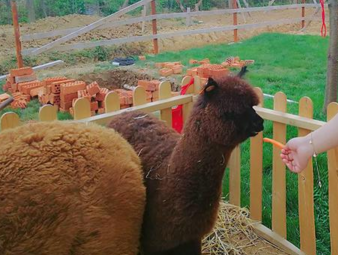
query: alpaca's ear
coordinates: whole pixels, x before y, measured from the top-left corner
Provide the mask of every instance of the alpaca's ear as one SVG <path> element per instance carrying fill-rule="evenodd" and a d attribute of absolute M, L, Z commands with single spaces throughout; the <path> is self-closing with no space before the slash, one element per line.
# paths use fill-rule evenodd
<path fill-rule="evenodd" d="M 208 81 L 203 90 L 203 94 L 208 95 L 210 95 L 217 91 L 218 87 L 219 87 L 217 83 L 211 78 L 209 78 Z"/>
<path fill-rule="evenodd" d="M 243 78 L 246 73 L 250 71 L 247 70 L 247 66 L 243 66 L 240 71 L 237 75 L 237 77 L 242 78 Z"/>

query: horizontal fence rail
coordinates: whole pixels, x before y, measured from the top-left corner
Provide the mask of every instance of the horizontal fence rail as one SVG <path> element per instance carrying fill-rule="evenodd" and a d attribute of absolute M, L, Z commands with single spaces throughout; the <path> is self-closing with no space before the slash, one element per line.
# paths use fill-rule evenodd
<path fill-rule="evenodd" d="M 272 175 L 272 230 L 258 223 L 253 225 L 255 231 L 261 236 L 290 254 L 302 254 L 313 255 L 317 254 L 316 241 L 316 227 L 314 213 L 315 205 L 314 201 L 313 164 L 309 162 L 307 169 L 298 175 L 298 184 L 300 244 L 299 248 L 287 241 L 286 231 L 287 225 L 286 190 L 286 169 L 279 156 L 279 150 L 274 149 L 271 155 L 267 155 L 273 158 Z M 188 118 L 193 102 L 196 101 L 197 95 L 200 90 L 198 77 L 195 77 L 195 84 L 190 90 L 188 95 L 172 97 L 170 83 L 162 82 L 160 86 L 159 96 L 160 100 L 147 104 L 145 91 L 141 88 L 137 88 L 134 92 L 134 107 L 120 110 L 118 95 L 114 92 L 109 93 L 105 100 L 107 109 L 105 114 L 91 116 L 89 102 L 85 99 L 77 99 L 74 108 L 74 121 L 81 123 L 93 123 L 105 125 L 122 113 L 139 110 L 148 113 L 157 112 L 157 116 L 171 126 L 172 122 L 171 110 L 178 105 L 183 105 L 184 121 Z M 311 99 L 304 97 L 299 102 L 299 116 L 287 113 L 287 96 L 279 91 L 274 97 L 274 110 L 264 108 L 263 95 L 261 89 L 255 88 L 260 100 L 260 105 L 255 107 L 256 112 L 264 119 L 273 122 L 273 138 L 281 142 L 286 142 L 286 126 L 293 126 L 298 128 L 298 136 L 303 136 L 323 126 L 325 122 L 312 119 L 313 115 L 313 105 Z M 262 198 L 263 186 L 263 131 L 256 136 L 250 139 L 250 217 L 257 222 L 262 221 L 263 203 Z M 329 199 L 329 216 L 331 247 L 331 255 L 338 255 L 338 148 L 328 151 Z M 230 182 L 229 193 L 230 203 L 241 206 L 241 152 L 239 146 L 232 153 L 229 164 L 230 172 Z M 13 113 L 5 113 L 0 119 L 0 126 L 2 131 L 7 129 L 14 128 L 22 124 L 17 114 Z M 40 108 L 39 121 L 55 121 L 57 109 L 53 106 L 47 105 Z M 328 120 L 338 113 L 338 103 L 331 103 L 328 108 Z M 190 77 L 185 77 L 182 82 L 183 85 L 189 83 Z"/>
<path fill-rule="evenodd" d="M 273 26 L 298 23 L 302 21 L 310 21 L 310 18 L 295 18 L 293 19 L 287 19 L 250 24 L 224 26 L 220 27 L 190 30 L 180 31 L 175 32 L 152 35 L 139 36 L 135 36 L 119 38 L 108 40 L 102 40 L 94 42 L 88 42 L 71 44 L 67 45 L 57 46 L 53 49 L 58 51 L 79 50 L 101 46 L 109 46 L 127 43 L 136 42 L 147 41 L 155 39 L 164 39 L 179 36 L 183 36 L 201 34 L 216 32 L 220 32 L 233 31 L 234 29 L 243 30 L 247 29 L 260 28 L 268 26 Z M 30 55 L 36 48 L 30 48 L 22 51 L 23 55 Z"/>
<path fill-rule="evenodd" d="M 243 8 L 237 9 L 228 9 L 205 11 L 178 13 L 156 14 L 143 17 L 131 18 L 123 20 L 114 20 L 114 22 L 109 22 L 115 17 L 119 17 L 127 12 L 150 2 L 150 0 L 145 0 L 131 6 L 128 10 L 120 11 L 87 26 L 69 29 L 26 35 L 21 36 L 22 41 L 40 40 L 41 39 L 62 36 L 62 37 L 50 43 L 39 48 L 30 48 L 22 51 L 22 55 L 34 55 L 51 49 L 59 51 L 79 50 L 101 46 L 109 46 L 127 43 L 164 39 L 179 36 L 183 36 L 219 32 L 233 31 L 258 28 L 281 25 L 299 23 L 307 21 L 311 22 L 314 18 L 314 14 L 312 17 L 304 17 L 261 22 L 250 24 L 236 24 L 218 27 L 179 31 L 168 33 L 163 33 L 159 34 L 156 32 L 150 35 L 136 36 L 127 37 L 108 40 L 103 40 L 92 42 L 86 42 L 62 45 L 59 45 L 68 41 L 82 34 L 89 32 L 94 29 L 101 29 L 112 28 L 137 23 L 153 21 L 164 19 L 185 18 L 183 19 L 189 20 L 193 17 L 211 16 L 229 14 L 237 15 L 239 13 L 244 13 L 265 11 L 284 10 L 304 8 L 320 8 L 320 4 L 297 4 L 277 6 Z"/>
<path fill-rule="evenodd" d="M 201 11 L 186 13 L 175 13 L 161 14 L 151 15 L 144 17 L 130 18 L 126 20 L 117 20 L 113 22 L 102 25 L 97 29 L 104 29 L 117 27 L 125 25 L 129 25 L 142 22 L 148 22 L 154 19 L 160 20 L 165 19 L 183 18 L 185 19 L 191 17 L 198 17 L 218 15 L 231 14 L 238 13 L 259 12 L 263 11 L 286 10 L 304 8 L 318 8 L 321 6 L 318 4 L 295 4 L 291 5 L 276 6 L 264 7 L 256 7 L 236 9 L 229 9 L 206 11 Z M 81 29 L 81 27 L 74 28 L 61 30 L 57 30 L 50 32 L 46 32 L 30 34 L 21 36 L 21 41 L 27 41 L 36 40 L 66 35 Z"/>

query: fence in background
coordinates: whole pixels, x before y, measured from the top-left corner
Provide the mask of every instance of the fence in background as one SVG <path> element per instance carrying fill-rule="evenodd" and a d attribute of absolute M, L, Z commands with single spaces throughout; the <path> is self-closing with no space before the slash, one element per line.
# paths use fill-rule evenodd
<path fill-rule="evenodd" d="M 154 45 L 154 53 L 158 54 L 158 40 L 172 37 L 219 32 L 233 31 L 234 35 L 234 42 L 238 40 L 237 34 L 239 30 L 251 29 L 288 24 L 299 23 L 301 28 L 306 27 L 305 21 L 311 22 L 320 9 L 320 4 L 297 4 L 277 6 L 257 7 L 242 8 L 238 9 L 236 4 L 234 4 L 235 9 L 225 9 L 206 11 L 199 11 L 191 12 L 189 9 L 187 12 L 179 13 L 156 14 L 155 1 L 149 0 L 142 0 L 115 13 L 107 17 L 101 19 L 87 26 L 63 30 L 58 30 L 50 32 L 30 34 L 21 36 L 21 41 L 29 41 L 49 38 L 53 39 L 53 41 L 39 48 L 30 48 L 22 51 L 23 55 L 36 55 L 50 50 L 61 51 L 78 50 L 100 46 L 109 46 L 126 43 L 146 41 L 152 40 Z M 116 27 L 138 23 L 151 22 L 152 22 L 152 35 L 147 35 L 126 37 L 107 40 L 92 41 L 68 44 L 63 44 L 81 35 L 96 29 L 116 28 Z M 191 18 L 196 17 L 220 15 L 233 14 L 233 23 L 225 26 L 177 31 L 168 33 L 157 34 L 157 21 L 164 19 L 176 19 L 180 18 L 185 19 L 187 25 L 191 24 Z M 254 12 L 264 12 L 278 10 L 287 10 L 290 9 L 300 9 L 300 18 L 287 19 L 283 19 L 250 24 L 238 24 L 237 14 L 242 14 Z M 152 15 L 120 20 L 115 19 L 129 12 L 141 7 L 145 8 L 151 2 Z M 305 17 L 305 8 L 316 8 L 315 14 L 310 17 Z M 62 36 L 57 39 L 54 38 Z"/>
<path fill-rule="evenodd" d="M 286 240 L 287 219 L 286 198 L 286 169 L 279 157 L 280 151 L 274 147 L 272 155 L 264 155 L 265 157 L 272 156 L 273 162 L 272 171 L 272 230 L 258 223 L 254 225 L 255 231 L 260 235 L 289 253 L 295 255 L 303 254 L 316 255 L 316 245 L 314 207 L 314 182 L 312 161 L 308 164 L 307 169 L 298 175 L 299 216 L 300 238 L 300 249 Z M 197 93 L 200 89 L 199 77 L 195 77 L 195 83 L 187 95 L 183 96 L 171 97 L 171 90 L 170 83 L 164 81 L 160 86 L 160 101 L 147 104 L 145 92 L 141 87 L 134 91 L 134 107 L 121 110 L 119 108 L 119 99 L 117 93 L 111 92 L 106 98 L 107 113 L 91 117 L 90 105 L 86 99 L 78 99 L 74 107 L 75 121 L 85 123 L 92 122 L 103 125 L 107 124 L 116 116 L 127 111 L 141 110 L 148 113 L 159 111 L 161 119 L 171 126 L 172 122 L 171 108 L 183 104 L 184 120 L 187 120 Z M 287 97 L 281 91 L 274 95 L 274 110 L 263 108 L 263 94 L 260 88 L 255 88 L 261 100 L 261 105 L 255 108 L 258 114 L 266 120 L 273 122 L 273 138 L 281 142 L 286 143 L 286 126 L 298 127 L 298 135 L 302 136 L 322 126 L 325 122 L 313 120 L 313 105 L 311 99 L 304 97 L 299 102 L 299 116 L 286 113 Z M 262 194 L 263 188 L 262 183 L 263 173 L 263 133 L 259 133 L 256 137 L 250 138 L 250 215 L 253 220 L 260 222 L 262 218 Z M 328 151 L 329 207 L 331 250 L 332 255 L 338 255 L 338 148 Z M 241 153 L 238 146 L 233 152 L 229 163 L 230 173 L 230 203 L 241 207 Z M 19 117 L 13 113 L 6 113 L 1 118 L 1 130 L 17 127 L 20 123 Z M 56 109 L 52 106 L 43 106 L 40 111 L 40 121 L 49 121 L 56 120 Z M 328 108 L 327 116 L 329 121 L 338 111 L 338 103 L 331 103 Z M 188 83 L 191 78 L 187 77 L 181 81 L 183 85 Z"/>

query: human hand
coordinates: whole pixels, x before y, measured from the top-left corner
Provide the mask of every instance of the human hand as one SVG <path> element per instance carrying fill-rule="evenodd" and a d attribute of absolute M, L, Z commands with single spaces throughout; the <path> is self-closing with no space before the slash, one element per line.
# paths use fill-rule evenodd
<path fill-rule="evenodd" d="M 281 159 L 292 172 L 299 173 L 305 169 L 308 163 L 308 162 L 313 154 L 313 149 L 309 142 L 309 138 L 307 137 L 299 137 L 290 140 L 281 151 Z"/>

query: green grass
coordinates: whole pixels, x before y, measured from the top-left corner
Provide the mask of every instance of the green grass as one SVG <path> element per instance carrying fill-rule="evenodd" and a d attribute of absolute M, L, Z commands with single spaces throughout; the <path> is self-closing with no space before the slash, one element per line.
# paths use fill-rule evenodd
<path fill-rule="evenodd" d="M 308 96 L 313 100 L 314 108 L 314 118 L 325 121 L 325 116 L 322 112 L 326 79 L 326 71 L 328 39 L 324 39 L 318 36 L 305 36 L 274 34 L 263 34 L 238 44 L 226 45 L 214 45 L 177 52 L 169 52 L 160 54 L 156 56 L 147 55 L 147 61 L 137 61 L 136 66 L 149 68 L 153 62 L 182 61 L 186 68 L 190 68 L 189 59 L 200 59 L 208 58 L 214 63 L 222 63 L 227 56 L 238 56 L 242 59 L 255 59 L 255 64 L 249 67 L 249 72 L 246 77 L 251 84 L 262 88 L 263 92 L 272 95 L 280 91 L 284 92 L 288 98 L 297 101 L 304 96 Z M 318 160 L 323 186 L 320 190 L 317 184 L 317 175 L 314 171 L 316 233 L 317 239 L 317 255 L 330 255 L 329 225 L 328 218 L 328 185 L 326 155 L 319 155 Z M 290 241 L 299 247 L 298 197 L 297 182 L 297 175 L 287 172 L 287 234 Z M 263 149 L 264 156 L 263 161 L 263 224 L 271 228 L 271 221 L 272 203 L 271 199 L 272 183 L 272 149 L 270 144 L 264 144 Z M 241 167 L 241 206 L 250 207 L 249 196 L 250 192 L 249 173 L 249 140 L 241 145 Z M 24 119 L 37 119 L 38 102 L 33 100 L 26 110 L 15 110 Z M 95 56 L 107 57 L 106 51 L 99 49 L 95 51 L 78 52 L 74 60 L 80 55 L 85 58 Z M 272 123 L 266 120 L 264 135 L 272 138 Z M 108 63 L 97 64 L 96 72 L 114 68 Z M 288 126 L 287 133 L 287 139 L 297 136 L 297 129 Z M 224 196 L 228 198 L 228 181 L 229 174 L 227 170 L 224 180 Z M 298 104 L 288 104 L 288 112 L 298 115 Z M 264 103 L 266 108 L 272 108 L 273 103 L 272 99 L 266 98 Z M 68 114 L 60 114 L 59 119 L 69 119 Z M 61 57 L 55 53 L 55 58 Z"/>
<path fill-rule="evenodd" d="M 314 118 L 325 121 L 325 116 L 322 112 L 325 90 L 328 39 L 324 39 L 318 36 L 305 36 L 274 34 L 263 34 L 238 44 L 226 45 L 211 45 L 179 52 L 167 52 L 154 57 L 148 55 L 148 62 L 182 61 L 185 66 L 189 68 L 189 59 L 198 59 L 209 58 L 212 63 L 222 63 L 227 56 L 238 56 L 242 59 L 255 59 L 255 64 L 249 67 L 249 72 L 246 77 L 252 85 L 262 88 L 263 92 L 272 95 L 280 91 L 284 92 L 289 99 L 299 101 L 302 97 L 307 96 L 313 100 L 314 108 Z M 320 189 L 317 184 L 317 175 L 314 171 L 316 233 L 317 239 L 317 255 L 330 254 L 329 224 L 328 213 L 328 187 L 326 155 L 319 155 L 318 160 L 323 185 Z M 298 194 L 297 175 L 287 172 L 287 235 L 289 240 L 299 247 Z M 271 228 L 272 200 L 272 149 L 270 144 L 264 144 L 263 149 L 264 156 L 263 161 L 263 224 Z M 241 180 L 241 200 L 242 206 L 250 207 L 249 161 L 250 157 L 249 146 L 249 140 L 241 145 Z M 264 135 L 272 138 L 272 123 L 266 120 Z M 224 180 L 224 195 L 228 199 L 229 185 L 228 187 L 229 173 L 227 170 Z M 287 127 L 287 139 L 297 136 L 297 128 Z M 298 115 L 298 104 L 288 104 L 288 112 Z M 266 98 L 264 103 L 267 108 L 273 108 L 273 99 Z"/>

